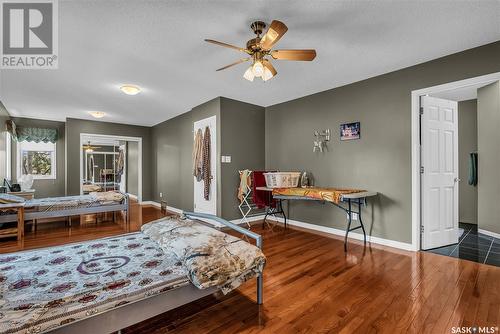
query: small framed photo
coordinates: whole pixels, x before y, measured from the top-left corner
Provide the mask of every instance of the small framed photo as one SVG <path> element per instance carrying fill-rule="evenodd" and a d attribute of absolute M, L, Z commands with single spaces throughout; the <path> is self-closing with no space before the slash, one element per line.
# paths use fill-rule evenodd
<path fill-rule="evenodd" d="M 352 122 L 354 123 L 349 123 L 341 124 L 340 127 L 340 139 L 341 141 L 352 140 L 360 139 L 360 122 Z"/>

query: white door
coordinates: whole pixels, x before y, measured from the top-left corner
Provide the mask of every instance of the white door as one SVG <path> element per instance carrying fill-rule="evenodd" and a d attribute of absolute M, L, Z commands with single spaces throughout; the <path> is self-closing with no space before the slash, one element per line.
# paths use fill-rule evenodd
<path fill-rule="evenodd" d="M 211 117 L 194 122 L 193 140 L 198 129 L 201 129 L 204 136 L 206 127 L 208 127 L 210 131 L 211 141 L 210 145 L 211 147 L 210 166 L 212 177 L 210 185 L 209 199 L 207 201 L 204 197 L 204 180 L 198 181 L 193 175 L 194 183 L 194 211 L 216 215 L 217 213 L 217 191 L 217 149 L 216 142 L 217 135 L 216 130 L 216 116 Z"/>
<path fill-rule="evenodd" d="M 426 96 L 422 98 L 423 113 L 421 117 L 421 134 L 422 148 L 421 153 L 422 177 L 421 181 L 422 191 L 422 249 L 429 249 L 457 243 L 458 238 L 458 115 L 457 102 Z"/>

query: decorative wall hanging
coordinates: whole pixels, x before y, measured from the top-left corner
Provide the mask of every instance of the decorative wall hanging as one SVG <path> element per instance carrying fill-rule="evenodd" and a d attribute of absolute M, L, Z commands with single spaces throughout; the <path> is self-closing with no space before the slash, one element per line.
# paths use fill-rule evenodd
<path fill-rule="evenodd" d="M 354 123 L 349 123 L 341 124 L 340 127 L 340 139 L 341 141 L 352 140 L 360 139 L 360 122 L 352 122 Z"/>
<path fill-rule="evenodd" d="M 315 139 L 314 141 L 313 152 L 320 151 L 318 152 L 323 152 L 324 150 L 328 150 L 327 145 L 326 145 L 329 140 L 330 142 L 330 129 L 325 129 L 327 130 L 319 131 L 314 131 L 314 135 Z"/>

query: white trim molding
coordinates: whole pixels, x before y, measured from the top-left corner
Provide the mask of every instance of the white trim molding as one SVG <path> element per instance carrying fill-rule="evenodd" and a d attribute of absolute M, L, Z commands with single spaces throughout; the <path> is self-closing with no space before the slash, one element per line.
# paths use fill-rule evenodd
<path fill-rule="evenodd" d="M 287 219 L 287 224 L 305 229 L 311 230 L 344 237 L 345 235 L 345 230 L 308 223 L 295 220 Z M 412 244 L 403 242 L 386 239 L 367 235 L 367 242 L 373 243 L 409 251 L 414 251 Z M 363 235 L 352 231 L 349 235 L 349 239 L 363 240 Z M 256 222 L 264 219 L 265 215 L 257 215 L 248 218 L 248 222 Z M 141 203 L 141 205 L 152 205 L 160 208 L 160 203 L 153 201 L 146 201 Z M 167 206 L 167 210 L 178 213 L 182 213 L 183 210 L 176 208 Z M 283 218 L 274 216 L 268 221 L 276 221 L 283 224 Z M 229 222 L 236 224 L 241 224 L 241 219 L 234 219 Z"/>
<path fill-rule="evenodd" d="M 247 216 L 247 220 L 249 223 L 257 221 L 263 220 L 265 216 L 263 213 L 262 215 L 259 215 L 248 217 Z M 237 218 L 239 219 L 234 219 L 230 221 L 232 223 L 238 225 L 243 225 L 247 223 L 243 222 L 242 222 L 241 218 Z"/>
<path fill-rule="evenodd" d="M 500 239 L 500 234 L 498 233 L 493 232 L 486 230 L 478 228 L 478 232 L 486 235 L 489 236 L 499 239 Z"/>
<path fill-rule="evenodd" d="M 153 201 L 143 201 L 139 203 L 144 206 L 147 205 L 153 206 L 159 208 L 161 208 L 161 204 L 159 202 Z M 181 214 L 184 210 L 179 209 L 174 207 L 168 206 L 166 207 L 167 211 L 170 211 L 176 213 Z"/>
<path fill-rule="evenodd" d="M 420 233 L 421 229 L 421 177 L 420 173 L 421 161 L 420 156 L 421 152 L 420 141 L 420 97 L 434 93 L 452 90 L 480 84 L 487 84 L 496 81 L 500 79 L 500 72 L 485 75 L 426 88 L 415 90 L 411 92 L 411 171 L 412 193 L 412 246 L 413 250 L 417 251 L 421 249 Z"/>
<path fill-rule="evenodd" d="M 292 226 L 296 226 L 302 228 L 339 236 L 344 237 L 345 235 L 345 230 L 309 223 L 299 221 L 290 219 L 287 219 L 287 224 Z M 367 235 L 367 242 L 400 249 L 408 251 L 415 251 L 412 244 L 373 236 Z M 351 232 L 348 239 L 363 240 L 363 235 L 355 232 Z M 273 216 L 273 220 L 283 223 L 283 219 L 279 217 L 275 219 Z"/>

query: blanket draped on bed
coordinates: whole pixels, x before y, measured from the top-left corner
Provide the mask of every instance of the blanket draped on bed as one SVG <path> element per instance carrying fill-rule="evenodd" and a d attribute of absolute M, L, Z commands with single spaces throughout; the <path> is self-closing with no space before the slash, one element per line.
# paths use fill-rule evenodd
<path fill-rule="evenodd" d="M 167 253 L 173 253 L 183 264 L 184 269 L 188 272 L 188 276 L 192 283 L 199 288 L 207 288 L 213 286 L 219 287 L 223 293 L 227 293 L 263 271 L 266 259 L 262 252 L 259 248 L 240 239 L 217 230 L 202 223 L 186 219 L 182 220 L 175 217 L 168 217 L 142 226 L 142 232 L 156 242 Z"/>

